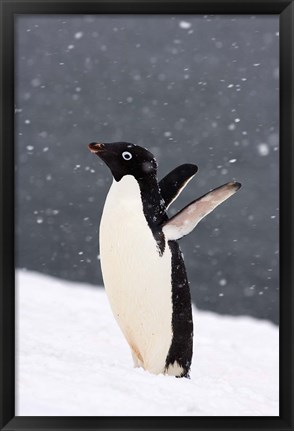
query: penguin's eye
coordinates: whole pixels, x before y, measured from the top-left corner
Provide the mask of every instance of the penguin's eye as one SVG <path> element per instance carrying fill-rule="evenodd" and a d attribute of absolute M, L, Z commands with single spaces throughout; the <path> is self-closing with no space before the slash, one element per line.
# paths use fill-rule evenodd
<path fill-rule="evenodd" d="M 126 151 L 122 153 L 122 158 L 123 156 L 124 160 L 128 160 L 132 159 L 132 154 L 130 152 Z"/>

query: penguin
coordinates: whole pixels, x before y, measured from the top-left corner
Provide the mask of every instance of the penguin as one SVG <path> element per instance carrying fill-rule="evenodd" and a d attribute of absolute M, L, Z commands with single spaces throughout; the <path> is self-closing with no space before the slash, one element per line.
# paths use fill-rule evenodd
<path fill-rule="evenodd" d="M 242 184 L 236 182 L 230 182 L 215 189 L 193 201 L 172 217 L 168 217 L 167 210 L 199 169 L 195 164 L 184 164 L 174 169 L 158 182 L 157 177 L 157 162 L 152 153 L 145 148 L 128 142 L 116 142 L 114 143 L 92 143 L 88 145 L 89 150 L 100 158 L 109 168 L 113 177 L 113 181 L 105 201 L 99 231 L 100 260 L 105 289 L 114 316 L 122 332 L 130 347 L 135 367 L 141 367 L 150 373 L 189 378 L 193 351 L 193 324 L 190 289 L 182 253 L 177 241 L 188 234 L 195 228 L 199 221 L 236 192 Z"/>

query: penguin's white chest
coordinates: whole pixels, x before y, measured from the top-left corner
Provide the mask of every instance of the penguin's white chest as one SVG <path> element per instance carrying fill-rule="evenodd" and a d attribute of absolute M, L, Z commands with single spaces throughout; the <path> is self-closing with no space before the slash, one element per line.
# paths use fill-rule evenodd
<path fill-rule="evenodd" d="M 129 175 L 124 177 L 118 182 L 114 181 L 107 196 L 100 225 L 100 251 L 102 272 L 106 291 L 110 302 L 113 313 L 131 348 L 133 353 L 146 369 L 154 373 L 160 373 L 164 371 L 165 362 L 172 339 L 172 297 L 171 274 L 171 253 L 167 244 L 163 256 L 159 255 L 155 240 L 144 216 L 140 190 L 139 186 L 134 177 Z"/>

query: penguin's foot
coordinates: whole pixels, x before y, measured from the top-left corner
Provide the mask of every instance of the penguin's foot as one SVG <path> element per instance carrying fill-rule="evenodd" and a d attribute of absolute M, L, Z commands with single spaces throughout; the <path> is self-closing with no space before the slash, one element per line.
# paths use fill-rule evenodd
<path fill-rule="evenodd" d="M 184 377 L 187 373 L 180 364 L 176 361 L 174 363 L 165 368 L 165 374 L 177 377 Z"/>
<path fill-rule="evenodd" d="M 143 362 L 141 358 L 139 358 L 136 352 L 132 349 L 131 348 L 132 359 L 133 357 L 134 368 L 138 368 L 142 367 L 144 368 Z"/>
<path fill-rule="evenodd" d="M 191 378 L 188 372 L 185 372 L 181 375 L 174 376 L 177 378 L 184 378 L 191 379 Z"/>

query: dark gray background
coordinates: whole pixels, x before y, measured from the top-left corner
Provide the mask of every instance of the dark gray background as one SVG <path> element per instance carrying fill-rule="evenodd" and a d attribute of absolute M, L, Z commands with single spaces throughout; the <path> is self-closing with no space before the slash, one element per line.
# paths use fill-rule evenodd
<path fill-rule="evenodd" d="M 200 309 L 236 315 L 250 315 L 278 322 L 278 220 L 279 74 L 278 63 L 279 49 L 278 16 L 271 16 L 33 16 L 18 17 L 16 42 L 16 266 L 70 280 L 102 284 L 98 253 L 98 228 L 104 201 L 112 180 L 110 172 L 86 147 L 92 141 L 108 142 L 127 141 L 148 147 L 158 158 L 160 178 L 180 163 L 190 162 L 198 165 L 200 171 L 169 210 L 171 215 L 195 198 L 232 179 L 240 181 L 243 186 L 240 191 L 201 222 L 192 234 L 180 241 L 190 280 L 193 300 Z"/>

